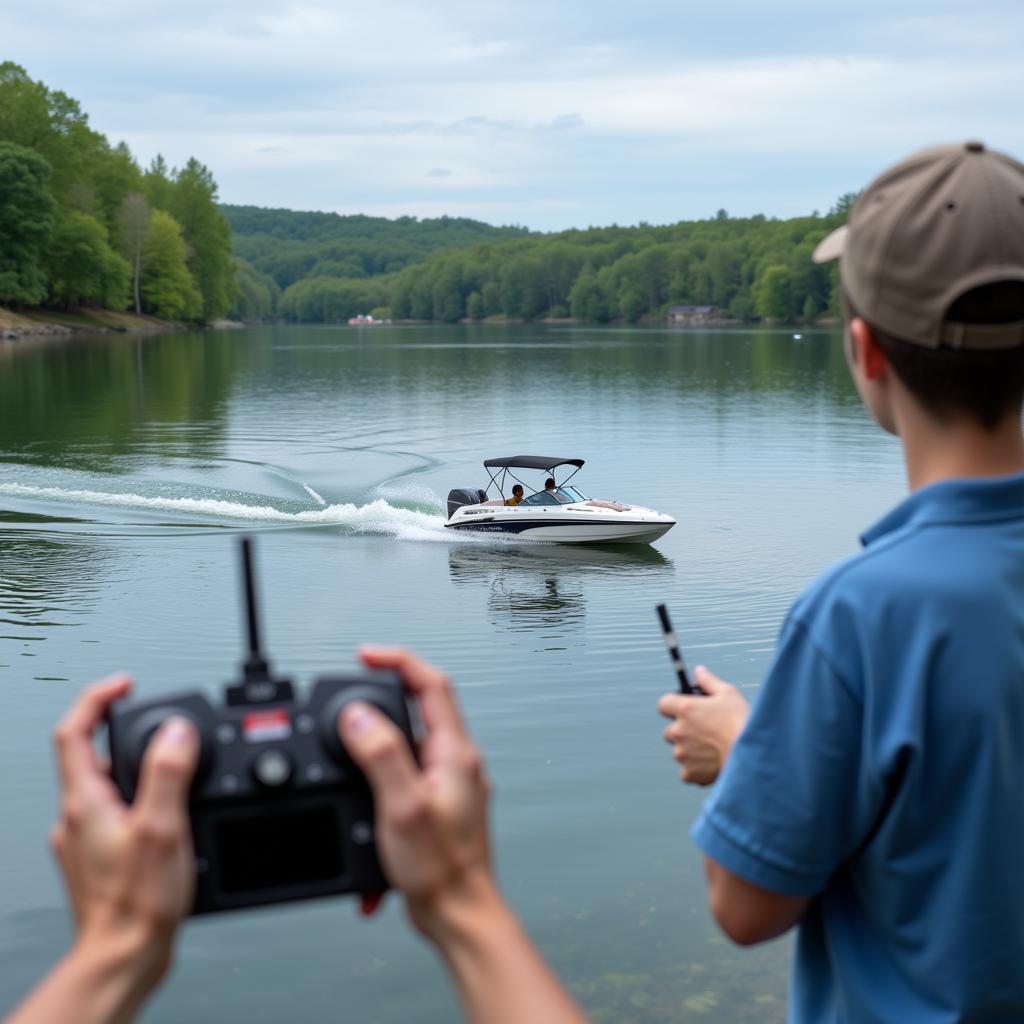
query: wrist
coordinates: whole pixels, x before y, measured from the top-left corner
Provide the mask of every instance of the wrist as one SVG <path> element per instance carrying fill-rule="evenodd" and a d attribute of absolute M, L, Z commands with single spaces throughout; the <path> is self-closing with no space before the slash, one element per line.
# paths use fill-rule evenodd
<path fill-rule="evenodd" d="M 719 734 L 717 744 L 720 761 L 724 765 L 746 723 L 749 713 L 747 707 L 741 710 L 737 710 Z"/>
<path fill-rule="evenodd" d="M 480 868 L 464 875 L 428 899 L 408 899 L 407 904 L 412 921 L 422 933 L 444 951 L 474 940 L 480 929 L 506 916 L 511 916 L 488 868 Z"/>
<path fill-rule="evenodd" d="M 106 1008 L 104 1019 L 123 1019 L 131 1014 L 159 984 L 170 966 L 173 946 L 173 934 L 159 934 L 142 925 L 134 923 L 110 926 L 100 925 L 86 925 L 79 934 L 68 958 L 71 970 L 94 1001 Z"/>

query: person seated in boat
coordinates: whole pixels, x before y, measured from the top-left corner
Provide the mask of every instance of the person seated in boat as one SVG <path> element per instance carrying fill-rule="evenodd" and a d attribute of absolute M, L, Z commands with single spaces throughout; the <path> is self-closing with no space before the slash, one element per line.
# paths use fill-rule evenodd
<path fill-rule="evenodd" d="M 524 498 L 524 487 L 520 484 L 515 484 L 512 489 L 512 496 L 504 501 L 505 506 L 516 506 L 522 502 Z"/>
<path fill-rule="evenodd" d="M 556 481 L 550 477 L 546 479 L 544 487 L 545 491 L 552 494 L 554 496 L 556 489 Z"/>

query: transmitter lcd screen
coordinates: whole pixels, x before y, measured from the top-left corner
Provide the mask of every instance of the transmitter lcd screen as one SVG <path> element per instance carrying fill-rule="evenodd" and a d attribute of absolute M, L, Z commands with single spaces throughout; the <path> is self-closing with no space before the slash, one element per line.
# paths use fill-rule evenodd
<path fill-rule="evenodd" d="M 340 826 L 336 810 L 329 805 L 295 810 L 265 811 L 249 816 L 219 820 L 214 827 L 214 841 L 216 845 L 216 861 L 220 869 L 220 887 L 226 893 L 240 893 L 330 880 L 341 876 L 345 867 L 339 832 Z"/>

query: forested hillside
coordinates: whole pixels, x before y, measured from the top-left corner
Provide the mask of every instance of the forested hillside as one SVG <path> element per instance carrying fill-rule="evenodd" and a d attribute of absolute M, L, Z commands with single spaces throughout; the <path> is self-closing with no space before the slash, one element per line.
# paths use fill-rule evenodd
<path fill-rule="evenodd" d="M 811 252 L 824 235 L 843 220 L 846 210 L 837 210 L 827 217 L 814 216 L 781 221 L 757 217 L 736 220 L 723 214 L 714 219 L 659 227 L 613 228 L 573 231 L 499 247 L 478 247 L 464 253 L 436 255 L 423 264 L 407 267 L 390 282 L 389 300 L 393 316 L 453 321 L 466 317 L 477 319 L 497 314 L 524 319 L 571 316 L 584 321 L 603 322 L 617 318 L 631 323 L 646 317 L 663 317 L 672 305 L 713 306 L 723 316 L 743 320 L 762 318 L 811 321 L 835 306 L 833 268 L 812 263 Z"/>
<path fill-rule="evenodd" d="M 112 146 L 105 136 L 93 130 L 77 101 L 30 78 L 22 67 L 9 62 L 0 64 L 0 305 L 65 309 L 84 306 L 149 313 L 162 318 L 198 321 L 221 317 L 231 309 L 237 296 L 229 226 L 217 207 L 217 186 L 209 169 L 195 159 L 173 170 L 158 156 L 144 172 L 124 143 Z"/>
<path fill-rule="evenodd" d="M 844 221 L 853 196 L 844 196 L 829 214 L 783 220 L 729 217 L 722 211 L 713 219 L 660 226 L 593 228 L 484 244 L 457 251 L 439 251 L 392 274 L 356 279 L 349 275 L 313 274 L 289 286 L 279 297 L 278 312 L 289 321 L 332 321 L 378 306 L 397 318 L 451 322 L 498 317 L 525 319 L 572 317 L 589 322 L 664 318 L 673 305 L 713 306 L 719 316 L 740 320 L 769 319 L 806 322 L 837 310 L 835 267 L 814 265 L 810 257 L 817 242 Z"/>
<path fill-rule="evenodd" d="M 220 207 L 232 228 L 234 251 L 242 262 L 240 273 L 243 292 L 239 312 L 246 318 L 259 319 L 276 307 L 278 292 L 307 277 L 357 280 L 392 273 L 439 250 L 463 248 L 487 241 L 497 241 L 528 236 L 527 229 L 516 227 L 495 227 L 472 219 L 445 217 L 425 220 L 407 216 L 392 220 L 362 215 L 341 216 L 335 213 L 301 212 L 224 204 Z M 377 298 L 378 292 L 355 289 L 367 298 Z"/>

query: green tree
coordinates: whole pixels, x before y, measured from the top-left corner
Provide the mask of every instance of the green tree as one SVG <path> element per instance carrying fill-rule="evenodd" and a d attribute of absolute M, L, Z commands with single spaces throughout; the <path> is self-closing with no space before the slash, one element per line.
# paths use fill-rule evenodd
<path fill-rule="evenodd" d="M 696 304 L 702 305 L 713 304 L 714 294 L 714 284 L 709 266 L 706 259 L 702 258 L 693 265 L 693 298 Z"/>
<path fill-rule="evenodd" d="M 466 314 L 462 290 L 462 275 L 458 260 L 452 256 L 447 262 L 435 282 L 433 290 L 433 319 L 449 323 L 456 323 Z"/>
<path fill-rule="evenodd" d="M 148 227 L 151 213 L 150 207 L 144 196 L 138 192 L 132 192 L 125 196 L 118 211 L 117 220 L 117 235 L 121 254 L 129 261 L 132 271 L 132 294 L 136 313 L 142 313 L 140 282 L 143 245 Z"/>
<path fill-rule="evenodd" d="M 738 248 L 730 243 L 720 242 L 710 246 L 705 263 L 710 281 L 710 295 L 711 303 L 720 308 L 727 308 L 739 289 L 741 282 L 741 257 Z"/>
<path fill-rule="evenodd" d="M 231 249 L 230 227 L 217 206 L 217 187 L 210 169 L 193 158 L 174 175 L 170 211 L 180 225 L 189 250 L 189 266 L 202 297 L 202 317 L 209 320 L 224 316 L 232 307 L 235 295 L 234 265 Z"/>
<path fill-rule="evenodd" d="M 791 318 L 791 273 L 788 267 L 778 264 L 772 264 L 765 267 L 755 284 L 753 294 L 756 312 L 761 316 L 766 318 L 783 320 Z"/>
<path fill-rule="evenodd" d="M 43 158 L 22 146 L 0 142 L 0 303 L 32 305 L 40 303 L 46 295 L 46 281 L 43 268 L 44 252 L 54 226 L 55 203 L 45 187 L 51 169 Z"/>
<path fill-rule="evenodd" d="M 160 210 L 154 210 L 151 215 L 142 251 L 142 267 L 140 287 L 143 304 L 146 311 L 165 318 L 193 320 L 202 316 L 202 298 L 195 285 L 187 264 L 187 250 L 178 224 L 170 215 Z"/>
<path fill-rule="evenodd" d="M 117 310 L 124 309 L 128 303 L 131 277 L 131 270 L 128 262 L 110 247 L 106 229 L 98 220 L 84 213 L 73 211 L 62 218 L 53 234 L 47 255 L 51 299 L 67 308 L 83 305 L 100 305 Z"/>
<path fill-rule="evenodd" d="M 142 185 L 143 194 L 152 207 L 166 211 L 170 210 L 174 191 L 171 179 L 171 172 L 164 157 L 159 154 L 153 160 L 143 176 Z"/>
<path fill-rule="evenodd" d="M 122 142 L 112 149 L 106 149 L 95 158 L 91 170 L 90 177 L 101 215 L 112 234 L 118 230 L 117 218 L 124 200 L 128 195 L 141 192 L 142 186 L 142 173 L 126 144 Z"/>
<path fill-rule="evenodd" d="M 849 215 L 855 202 L 859 196 L 860 192 L 848 192 L 839 196 L 828 214 L 834 217 L 841 217 L 844 222 Z"/>
<path fill-rule="evenodd" d="M 569 298 L 571 316 L 577 319 L 589 322 L 606 322 L 609 318 L 608 306 L 603 289 L 598 283 L 597 276 L 592 268 L 587 268 L 579 277 L 571 290 Z"/>
<path fill-rule="evenodd" d="M 410 294 L 409 317 L 416 320 L 430 320 L 433 316 L 433 297 L 431 283 L 426 273 L 416 276 Z"/>
<path fill-rule="evenodd" d="M 88 120 L 77 102 L 62 92 L 51 90 L 41 83 L 33 81 L 21 67 L 11 62 L 0 64 L 0 141 L 6 141 L 32 149 L 46 160 L 52 171 L 47 185 L 58 200 L 64 200 L 75 181 L 86 181 L 92 164 L 108 147 L 105 139 L 88 127 Z"/>
<path fill-rule="evenodd" d="M 485 309 L 483 299 L 479 291 L 473 291 L 468 296 L 466 302 L 466 314 L 469 319 L 476 321 L 484 319 L 485 315 Z"/>
<path fill-rule="evenodd" d="M 830 287 L 830 265 L 813 263 L 812 255 L 815 247 L 820 238 L 815 233 L 810 240 L 806 238 L 792 250 L 789 262 L 791 273 L 791 296 L 790 315 L 794 317 L 802 312 L 807 298 L 811 299 L 815 309 L 821 309 L 827 305 Z"/>
<path fill-rule="evenodd" d="M 640 319 L 645 310 L 645 304 L 643 292 L 636 284 L 629 283 L 624 285 L 618 296 L 618 303 L 620 315 L 628 322 L 633 323 Z"/>
<path fill-rule="evenodd" d="M 500 291 L 502 309 L 508 317 L 531 320 L 540 316 L 548 309 L 543 267 L 539 262 L 533 261 L 525 254 L 517 254 L 502 269 Z"/>
<path fill-rule="evenodd" d="M 480 293 L 483 301 L 485 316 L 492 316 L 501 312 L 501 296 L 499 284 L 496 280 L 489 280 L 483 286 Z"/>
<path fill-rule="evenodd" d="M 280 291 L 273 279 L 266 275 L 261 274 L 246 261 L 241 259 L 236 259 L 236 279 L 238 283 L 238 294 L 230 315 L 234 319 L 246 321 L 260 321 L 268 319 L 275 314 Z"/>
<path fill-rule="evenodd" d="M 753 319 L 755 314 L 753 300 L 749 291 L 741 291 L 734 296 L 729 305 L 728 310 L 730 317 L 743 321 Z"/>

